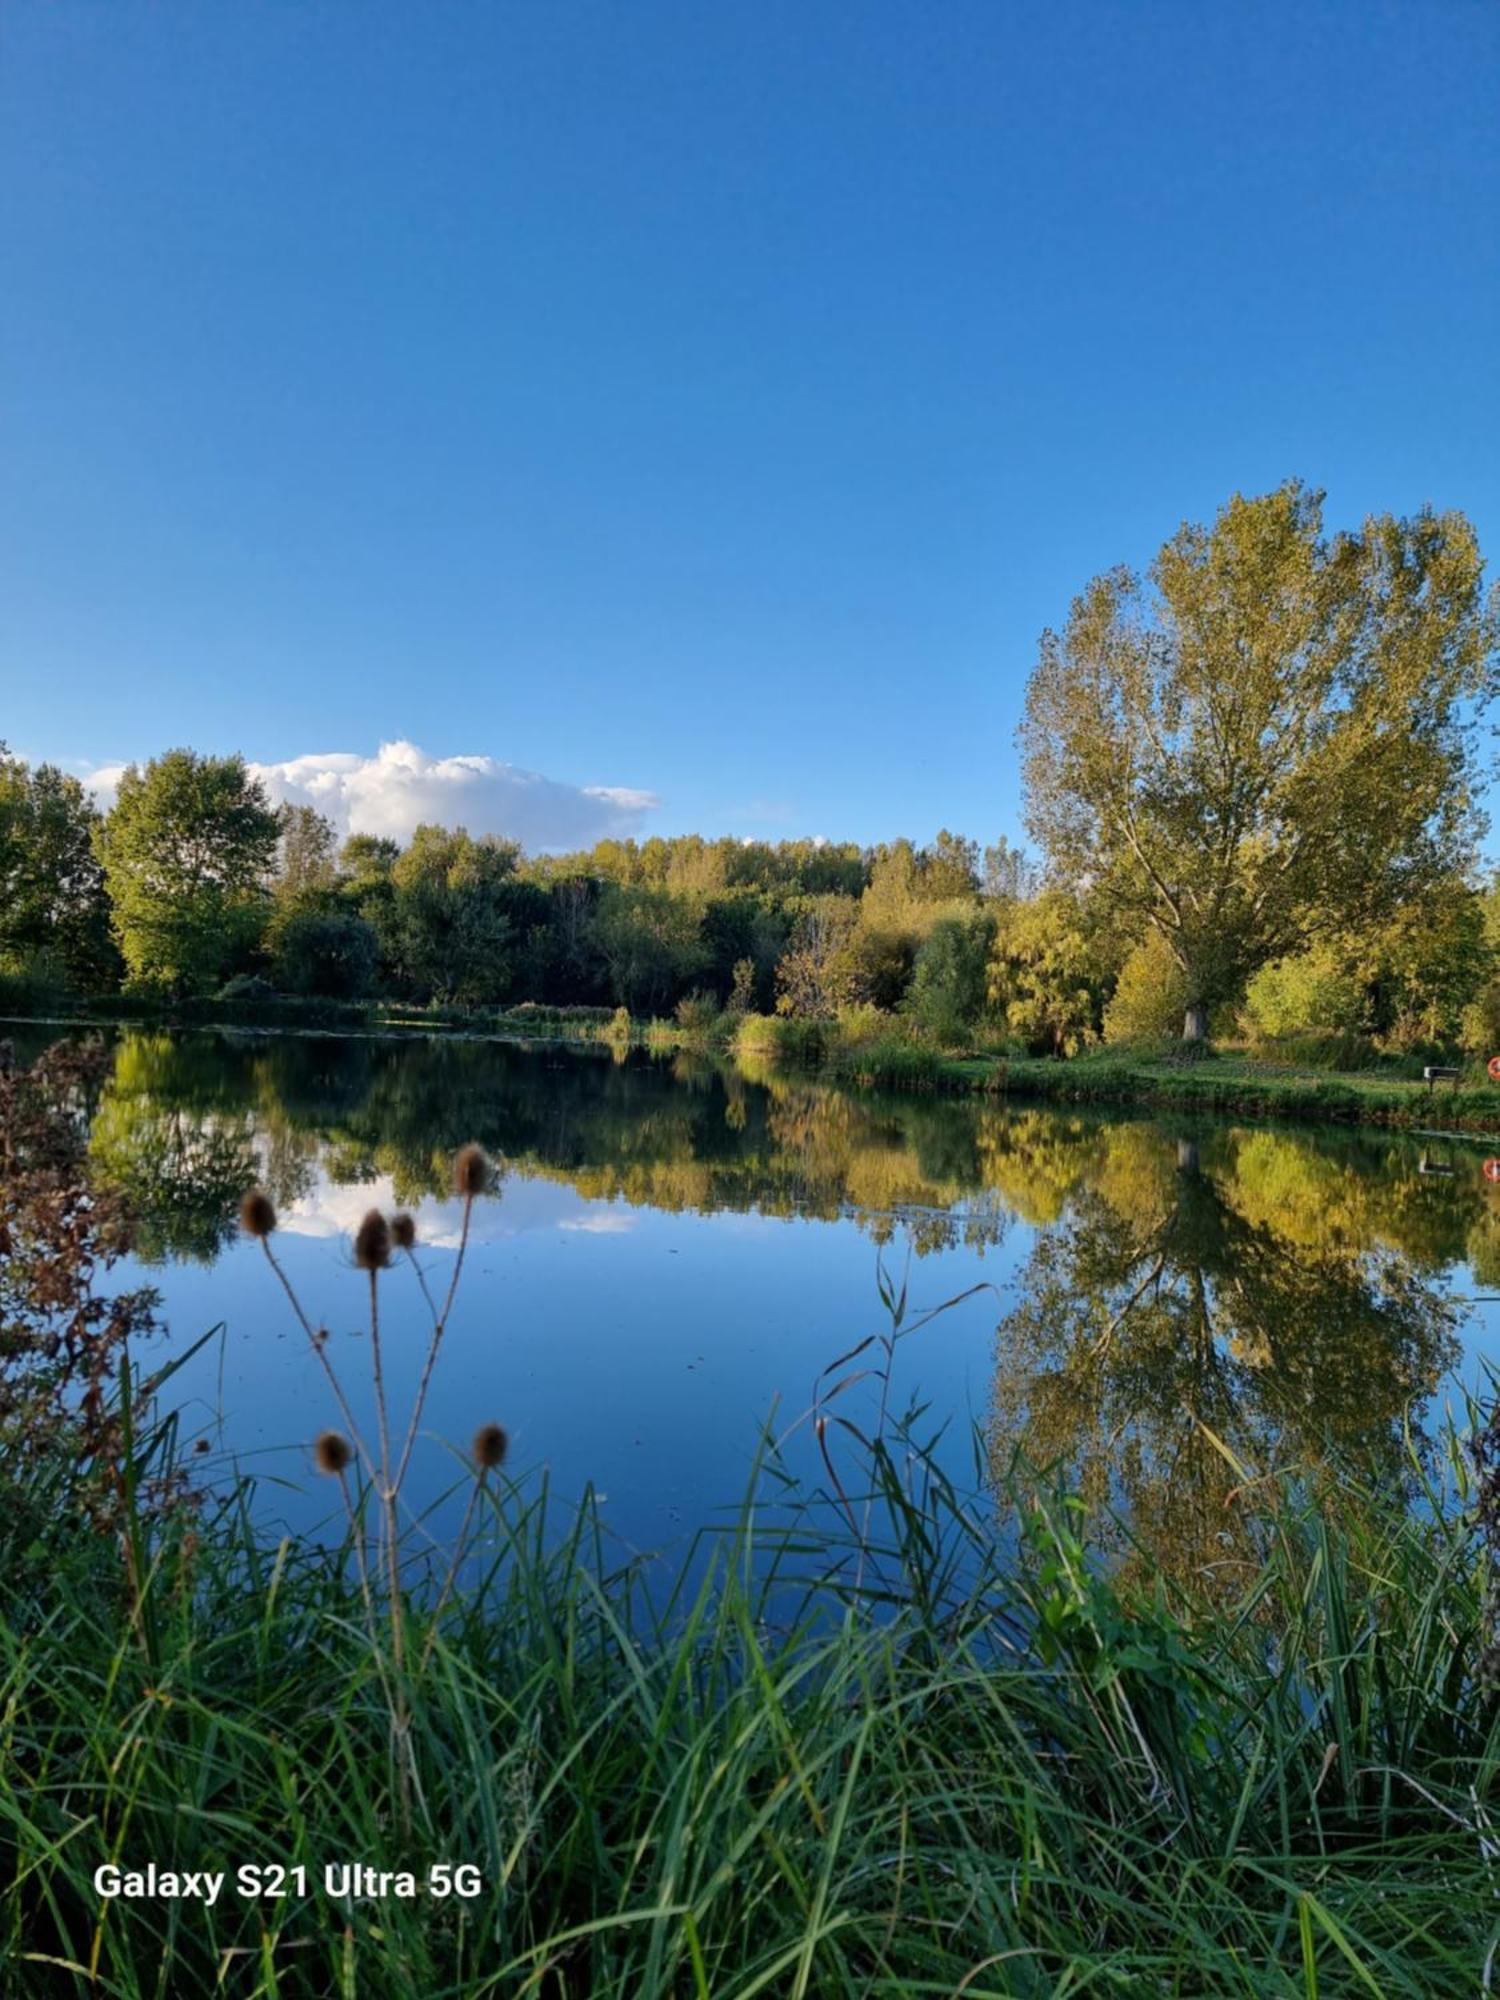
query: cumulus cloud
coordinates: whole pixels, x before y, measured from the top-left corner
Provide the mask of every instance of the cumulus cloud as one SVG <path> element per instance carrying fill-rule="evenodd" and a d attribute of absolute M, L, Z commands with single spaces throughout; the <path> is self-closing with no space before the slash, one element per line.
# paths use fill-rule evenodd
<path fill-rule="evenodd" d="M 248 765 L 274 801 L 311 806 L 334 822 L 341 834 L 362 833 L 407 840 L 418 824 L 433 823 L 516 839 L 529 851 L 567 849 L 637 832 L 659 800 L 649 792 L 619 787 L 570 785 L 480 754 L 436 758 L 409 741 L 383 743 L 374 757 L 348 752 L 301 755 L 279 763 Z M 124 766 L 100 767 L 86 781 L 104 805 L 110 804 Z"/>

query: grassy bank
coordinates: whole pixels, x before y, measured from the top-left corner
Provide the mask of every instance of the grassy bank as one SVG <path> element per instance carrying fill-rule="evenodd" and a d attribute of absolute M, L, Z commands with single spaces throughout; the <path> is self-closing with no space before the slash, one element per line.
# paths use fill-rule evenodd
<path fill-rule="evenodd" d="M 1364 1123 L 1500 1134 L 1500 1087 L 1490 1082 L 1481 1066 L 1469 1065 L 1456 1087 L 1365 1071 L 1331 1073 L 1285 1065 L 1244 1054 L 1210 1054 L 1190 1064 L 1156 1055 L 1120 1056 L 1101 1051 L 1065 1061 L 954 1059 L 940 1065 L 945 1087 L 1078 1102 L 1113 1102 L 1329 1122 Z"/>
<path fill-rule="evenodd" d="M 860 1089 L 930 1090 L 1076 1102 L 1115 1103 L 1326 1122 L 1363 1123 L 1500 1135 L 1500 1089 L 1477 1062 L 1467 1064 L 1456 1088 L 1446 1082 L 1429 1091 L 1416 1062 L 1334 1071 L 1240 1051 L 1205 1051 L 1195 1060 L 1154 1050 L 1095 1050 L 1066 1060 L 944 1052 L 908 1032 L 900 1018 L 861 1008 L 832 1023 L 754 1014 L 735 1016 L 695 1006 L 670 1020 L 633 1018 L 622 1009 L 523 1004 L 508 1008 L 413 1007 L 394 1002 L 347 1003 L 283 998 L 200 999 L 171 1006 L 113 995 L 48 1013 L 0 1014 L 0 1022 L 100 1025 L 147 1024 L 174 1027 L 231 1027 L 257 1032 L 466 1034 L 648 1048 L 663 1054 L 686 1049 Z"/>
<path fill-rule="evenodd" d="M 5 1497 L 0 1638 L 5 1890 L 1 1948 L 6 1993 L 334 1995 L 848 1996 L 1129 1994 L 1412 1995 L 1472 1991 L 1498 1933 L 1489 1827 L 1497 1783 L 1496 1703 L 1475 1679 L 1483 1575 L 1474 1542 L 1451 1505 L 1422 1520 L 1347 1496 L 1334 1523 L 1291 1491 L 1261 1491 L 1261 1567 L 1196 1596 L 1125 1597 L 1091 1569 L 1077 1505 L 1015 1486 L 1001 1512 L 1021 1529 L 1018 1557 L 928 1467 L 880 1449 L 870 1469 L 876 1508 L 860 1549 L 835 1512 L 798 1512 L 771 1478 L 699 1557 L 677 1595 L 663 1566 L 615 1562 L 590 1504 L 563 1529 L 540 1490 L 491 1482 L 479 1544 L 432 1640 L 413 1549 L 404 1675 L 367 1622 L 347 1553 L 258 1535 L 243 1487 L 166 1518 L 131 1517 L 122 1553 L 73 1512 L 67 1474 L 33 1465 Z M 481 1879 L 474 1895 L 344 1901 L 324 1889 L 324 1867 L 347 1861 L 414 1874 L 468 1863 Z M 231 1871 L 218 1903 L 106 1900 L 93 1885 L 98 1867 Z M 234 1893 L 240 1863 L 307 1869 L 279 1899 Z"/>

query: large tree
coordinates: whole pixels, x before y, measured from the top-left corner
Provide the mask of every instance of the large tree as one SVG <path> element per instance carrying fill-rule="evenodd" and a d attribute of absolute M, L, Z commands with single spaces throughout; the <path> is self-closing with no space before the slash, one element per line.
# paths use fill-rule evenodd
<path fill-rule="evenodd" d="M 368 906 L 388 963 L 405 988 L 418 997 L 465 1004 L 496 1003 L 505 998 L 514 971 L 517 936 L 515 906 L 527 887 L 517 881 L 518 846 L 490 835 L 475 839 L 464 830 L 422 824 L 390 870 L 390 903 Z"/>
<path fill-rule="evenodd" d="M 176 993 L 210 992 L 260 942 L 269 906 L 268 884 L 281 831 L 281 820 L 238 756 L 215 758 L 180 748 L 122 774 L 114 808 L 95 835 L 112 905 L 111 921 L 132 981 Z"/>
<path fill-rule="evenodd" d="M 112 946 L 102 872 L 91 843 L 98 811 L 77 779 L 47 764 L 32 768 L 8 755 L 0 743 L 0 970 L 29 971 L 51 964 L 76 986 L 91 991 L 114 981 L 119 963 Z"/>
<path fill-rule="evenodd" d="M 1106 899 L 1138 934 L 1153 925 L 1184 974 L 1186 1037 L 1202 1039 L 1212 1005 L 1235 994 L 1255 967 L 1332 931 L 1389 921 L 1468 856 L 1480 824 L 1473 798 L 1472 723 L 1496 672 L 1497 611 L 1483 594 L 1482 563 L 1472 527 L 1459 513 L 1372 517 L 1358 532 L 1323 535 L 1321 496 L 1294 482 L 1258 499 L 1232 498 L 1210 528 L 1186 524 L 1162 548 L 1144 579 L 1122 568 L 1097 578 L 1075 602 L 1064 631 L 1045 633 L 1021 728 L 1029 825 L 1061 879 Z"/>

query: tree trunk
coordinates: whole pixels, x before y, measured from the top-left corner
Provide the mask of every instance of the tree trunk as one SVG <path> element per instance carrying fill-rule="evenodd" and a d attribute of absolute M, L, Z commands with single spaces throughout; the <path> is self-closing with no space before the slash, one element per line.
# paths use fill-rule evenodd
<path fill-rule="evenodd" d="M 1183 1035 L 1184 1040 L 1191 1043 L 1202 1043 L 1207 1039 L 1208 1027 L 1208 1009 L 1203 1003 L 1193 1003 L 1186 1008 Z"/>

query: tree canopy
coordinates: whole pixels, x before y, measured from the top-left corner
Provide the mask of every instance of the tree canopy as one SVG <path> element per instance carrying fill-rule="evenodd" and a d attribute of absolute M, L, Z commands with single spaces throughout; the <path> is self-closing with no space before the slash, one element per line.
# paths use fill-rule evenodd
<path fill-rule="evenodd" d="M 185 993 L 210 992 L 260 940 L 268 899 L 268 883 L 281 833 L 281 820 L 239 756 L 215 758 L 179 748 L 122 774 L 114 809 L 96 831 L 95 845 L 106 875 L 114 932 L 131 978 L 139 984 Z"/>
<path fill-rule="evenodd" d="M 1028 824 L 1060 878 L 1105 900 L 1140 931 L 1151 925 L 1164 937 L 1184 977 L 1186 1034 L 1202 1037 L 1212 1005 L 1235 996 L 1254 969 L 1337 928 L 1382 924 L 1469 858 L 1479 827 L 1470 732 L 1496 672 L 1497 611 L 1482 589 L 1482 563 L 1473 530 L 1460 513 L 1373 517 L 1358 531 L 1324 536 L 1321 496 L 1295 481 L 1259 498 L 1231 498 L 1211 527 L 1185 524 L 1162 548 L 1144 579 L 1123 568 L 1096 578 L 1075 602 L 1063 632 L 1047 632 L 1028 688 L 1022 734 Z"/>
<path fill-rule="evenodd" d="M 111 940 L 102 871 L 94 851 L 93 836 L 100 815 L 77 779 L 46 763 L 33 769 L 8 754 L 0 743 L 0 970 L 25 973 L 50 970 L 82 990 L 97 988 L 115 975 L 118 966 Z"/>

